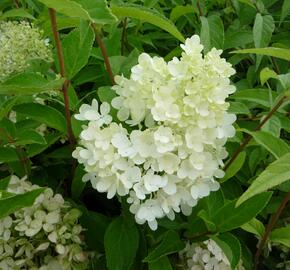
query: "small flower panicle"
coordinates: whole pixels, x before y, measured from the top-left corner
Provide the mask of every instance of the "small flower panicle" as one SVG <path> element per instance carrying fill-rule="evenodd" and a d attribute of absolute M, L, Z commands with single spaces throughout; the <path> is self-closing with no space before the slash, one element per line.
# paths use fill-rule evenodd
<path fill-rule="evenodd" d="M 94 99 L 92 105 L 83 104 L 80 108 L 80 113 L 75 116 L 79 121 L 88 121 L 80 135 L 80 146 L 73 152 L 73 156 L 84 165 L 87 173 L 82 180 L 91 182 L 92 186 L 100 192 L 106 192 L 109 199 L 118 194 L 127 197 L 131 212 L 135 215 L 136 222 L 143 225 L 146 221 L 152 230 L 157 230 L 157 219 L 166 217 L 174 219 L 175 213 L 181 212 L 186 215 L 190 214 L 192 209 L 200 199 L 219 189 L 219 183 L 214 179 L 224 177 L 224 172 L 220 169 L 227 154 L 224 146 L 228 138 L 234 136 L 235 130 L 232 124 L 236 119 L 235 115 L 226 112 L 230 104 L 224 100 L 236 89 L 230 83 L 229 77 L 235 73 L 230 64 L 220 57 L 222 51 L 213 49 L 203 57 L 202 51 L 203 47 L 200 43 L 199 37 L 195 35 L 181 45 L 183 52 L 180 59 L 176 58 L 167 63 L 160 57 L 152 57 L 145 53 L 139 55 L 138 64 L 131 69 L 131 75 L 129 79 L 119 76 L 115 78 L 117 84 L 113 88 L 117 95 L 112 101 L 111 105 L 117 110 L 117 118 L 122 123 L 113 122 L 110 114 L 110 105 L 105 102 L 100 105 Z M 125 125 L 131 126 L 130 131 L 126 130 Z"/>
<path fill-rule="evenodd" d="M 182 261 L 185 261 L 186 266 L 182 269 L 191 270 L 230 270 L 232 269 L 229 261 L 226 256 L 222 250 L 215 241 L 211 239 L 200 243 L 192 243 L 194 244 L 187 243 L 185 249 L 180 252 L 179 254 Z M 239 270 L 244 270 L 244 268 L 241 261 L 240 261 L 236 269 Z"/>
<path fill-rule="evenodd" d="M 49 46 L 48 40 L 43 38 L 43 34 L 40 29 L 37 28 L 27 22 L 23 21 L 20 22 L 16 21 L 1 21 L 0 24 L 0 82 L 4 81 L 10 76 L 23 71 L 29 66 L 29 60 L 36 59 L 42 59 L 46 61 L 52 61 L 52 53 Z"/>
<path fill-rule="evenodd" d="M 81 234 L 83 229 L 78 223 L 78 219 L 80 215 L 80 211 L 72 208 L 63 198 L 60 194 L 54 194 L 50 188 L 46 188 L 43 193 L 39 195 L 32 206 L 23 208 L 8 216 L 0 220 L 0 269 L 6 270 L 15 269 L 33 269 L 48 270 L 61 269 L 65 270 L 82 269 L 86 269 L 88 259 L 88 255 L 84 250 L 84 246 Z M 30 191 L 40 187 L 15 176 L 12 175 L 7 191 L 16 194 L 21 194 Z"/>

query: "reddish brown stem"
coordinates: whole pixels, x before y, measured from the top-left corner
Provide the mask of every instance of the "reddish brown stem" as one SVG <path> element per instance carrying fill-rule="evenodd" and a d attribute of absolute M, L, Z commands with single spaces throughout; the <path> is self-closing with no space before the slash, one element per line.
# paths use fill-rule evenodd
<path fill-rule="evenodd" d="M 95 24 L 92 24 L 92 27 L 94 31 L 96 40 L 101 50 L 104 60 L 106 68 L 108 74 L 112 85 L 116 84 L 115 83 L 114 77 L 110 63 L 106 47 L 101 38 L 99 35 L 98 30 Z"/>
<path fill-rule="evenodd" d="M 20 7 L 19 1 L 17 0 L 13 0 L 14 4 L 17 9 Z"/>
<path fill-rule="evenodd" d="M 64 59 L 61 42 L 57 26 L 56 17 L 56 13 L 54 9 L 49 8 L 49 12 L 51 23 L 52 30 L 56 46 L 58 58 L 60 69 L 60 73 L 63 78 L 67 77 L 66 76 Z M 69 84 L 69 80 L 66 79 L 63 85 L 62 90 L 64 98 L 65 109 L 65 113 L 67 126 L 67 132 L 71 148 L 72 150 L 74 147 L 76 142 L 75 138 L 73 134 L 71 123 L 71 116 L 70 112 L 68 90 Z"/>
<path fill-rule="evenodd" d="M 20 162 L 21 165 L 23 169 L 23 171 L 28 178 L 29 178 L 31 172 L 29 163 L 29 159 L 27 156 L 25 150 L 18 146 L 15 146 L 16 153 Z M 6 129 L 2 128 L 0 130 L 1 131 L 4 133 L 8 140 L 9 144 L 15 145 L 15 141 L 13 137 L 8 133 Z"/>
<path fill-rule="evenodd" d="M 199 12 L 199 16 L 203 16 L 203 14 L 202 9 L 200 4 L 200 0 L 197 0 L 197 7 Z"/>
<path fill-rule="evenodd" d="M 244 140 L 241 144 L 236 150 L 233 154 L 230 160 L 225 164 L 224 169 L 226 171 L 236 159 L 249 142 L 251 141 L 252 137 L 251 135 L 247 135 Z M 271 110 L 261 122 L 254 130 L 255 131 L 257 131 L 261 129 L 264 125 L 272 116 L 279 108 L 284 102 L 287 98 L 286 96 L 283 96 Z"/>
<path fill-rule="evenodd" d="M 278 220 L 281 214 L 288 202 L 290 198 L 290 192 L 288 192 L 284 198 L 282 202 L 276 212 L 272 215 L 266 228 L 262 238 L 258 246 L 257 251 L 255 255 L 255 269 L 257 268 L 259 261 L 260 256 L 263 249 L 270 234 L 270 233 Z"/>
<path fill-rule="evenodd" d="M 185 238 L 190 239 L 196 239 L 207 236 L 208 235 L 212 233 L 213 232 L 207 231 L 197 234 L 193 235 L 190 235 Z"/>

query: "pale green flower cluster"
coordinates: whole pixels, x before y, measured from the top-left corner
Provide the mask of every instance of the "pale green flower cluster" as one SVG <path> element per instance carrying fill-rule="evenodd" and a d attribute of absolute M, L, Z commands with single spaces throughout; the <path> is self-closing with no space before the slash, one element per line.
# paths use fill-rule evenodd
<path fill-rule="evenodd" d="M 29 65 L 29 60 L 36 59 L 42 59 L 48 61 L 52 61 L 52 54 L 47 39 L 43 39 L 42 31 L 27 22 L 23 21 L 20 22 L 16 21 L 1 21 L 0 24 L 0 82 L 5 80 L 10 76 L 25 70 Z"/>
<path fill-rule="evenodd" d="M 200 43 L 199 37 L 195 35 L 187 40 L 181 47 L 184 51 L 180 59 L 176 58 L 167 63 L 160 57 L 152 57 L 144 53 L 139 56 L 138 64 L 131 69 L 132 73 L 129 79 L 119 76 L 115 78 L 117 84 L 113 88 L 118 95 L 112 101 L 112 106 L 118 110 L 118 117 L 120 121 L 133 126 L 129 130 L 125 129 L 122 124 L 111 123 L 110 108 L 109 104 L 103 103 L 100 107 L 95 99 L 91 106 L 86 104 L 81 106 L 80 113 L 75 116 L 80 121 L 90 121 L 83 128 L 80 137 L 82 147 L 78 147 L 72 154 L 81 163 L 85 165 L 85 169 L 88 173 L 84 176 L 84 180 L 91 181 L 93 187 L 100 192 L 107 192 L 107 197 L 111 198 L 117 194 L 121 196 L 129 196 L 127 202 L 131 204 L 130 211 L 135 214 L 136 222 L 140 224 L 147 222 L 151 229 L 157 229 L 157 219 L 166 216 L 173 220 L 176 212 L 182 212 L 187 215 L 191 213 L 192 207 L 196 205 L 199 199 L 208 195 L 219 188 L 219 183 L 214 179 L 223 177 L 224 173 L 220 168 L 223 164 L 223 160 L 227 155 L 224 145 L 229 137 L 234 136 L 235 130 L 232 125 L 237 117 L 226 112 L 229 105 L 225 100 L 236 88 L 230 84 L 229 78 L 235 72 L 229 63 L 219 56 L 223 51 L 213 49 L 203 57 L 202 51 L 203 47 Z"/>
<path fill-rule="evenodd" d="M 229 261 L 226 256 L 222 250 L 215 241 L 211 239 L 200 243 L 191 243 L 193 244 L 187 243 L 187 244 L 184 250 L 179 253 L 182 260 L 186 260 L 186 265 L 184 269 L 189 270 L 230 270 L 232 269 Z M 244 270 L 241 260 L 236 269 L 237 270 Z"/>
<path fill-rule="evenodd" d="M 78 223 L 78 219 L 80 215 L 80 211 L 72 208 L 63 198 L 60 194 L 53 194 L 52 190 L 47 188 L 35 201 L 31 207 L 26 207 L 0 220 L 0 270 L 36 269 L 47 270 L 56 270 L 85 269 L 88 261 L 87 253 L 83 251 L 84 245 L 81 236 L 83 229 Z M 40 187 L 12 175 L 7 191 L 16 194 L 22 194 Z"/>

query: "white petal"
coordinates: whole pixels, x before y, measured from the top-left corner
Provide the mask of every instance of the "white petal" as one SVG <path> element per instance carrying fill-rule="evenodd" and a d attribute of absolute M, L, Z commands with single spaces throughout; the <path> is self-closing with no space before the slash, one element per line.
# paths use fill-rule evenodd
<path fill-rule="evenodd" d="M 107 102 L 103 102 L 100 107 L 100 109 L 101 115 L 105 115 L 109 113 L 110 111 L 110 106 Z"/>

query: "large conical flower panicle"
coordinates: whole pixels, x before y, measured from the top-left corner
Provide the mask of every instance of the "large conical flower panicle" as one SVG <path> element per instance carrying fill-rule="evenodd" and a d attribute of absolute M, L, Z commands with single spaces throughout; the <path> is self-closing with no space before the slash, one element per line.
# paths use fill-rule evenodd
<path fill-rule="evenodd" d="M 174 213 L 184 212 L 187 216 L 199 200 L 219 188 L 216 178 L 223 178 L 224 172 L 220 169 L 227 154 L 224 146 L 228 138 L 234 136 L 235 130 L 232 125 L 236 118 L 233 114 L 226 112 L 230 104 L 225 99 L 235 91 L 235 87 L 231 85 L 229 77 L 235 73 L 230 64 L 220 57 L 222 51 L 213 49 L 205 55 L 201 54 L 203 47 L 198 36 L 194 35 L 181 45 L 183 52 L 180 58 L 175 58 L 167 63 L 160 57 L 152 57 L 145 53 L 139 55 L 138 64 L 132 68 L 130 78 L 116 76 L 115 80 L 117 84 L 113 88 L 117 94 L 111 105 L 118 110 L 117 116 L 121 122 L 132 126 L 131 131 L 125 130 L 125 125 L 114 123 L 109 115 L 110 108 L 108 103 L 98 104 L 95 99 L 91 106 L 86 104 L 82 105 L 79 113 L 75 117 L 82 121 L 88 121 L 80 135 L 80 146 L 73 152 L 73 156 L 84 165 L 87 173 L 82 180 L 91 182 L 93 187 L 100 192 L 106 192 L 109 199 L 117 194 L 126 197 L 131 211 L 135 216 L 137 223 L 142 224 L 146 222 L 154 231 L 157 227 L 157 219 L 166 217 L 174 219 Z"/>

